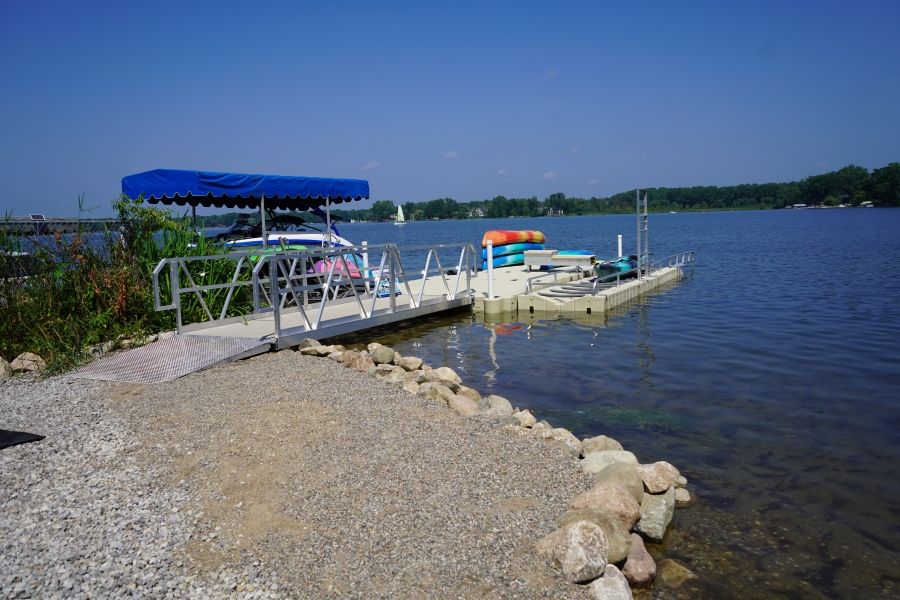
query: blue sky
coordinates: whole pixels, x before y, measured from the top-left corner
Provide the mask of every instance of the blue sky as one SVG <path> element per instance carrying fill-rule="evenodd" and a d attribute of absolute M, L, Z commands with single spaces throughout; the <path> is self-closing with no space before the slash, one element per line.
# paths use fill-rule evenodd
<path fill-rule="evenodd" d="M 80 193 L 105 216 L 124 176 L 156 167 L 369 179 L 373 198 L 405 202 L 450 197 L 462 202 L 501 195 L 544 197 L 559 190 L 570 196 L 604 196 L 638 187 L 712 185 L 793 180 L 853 163 L 873 169 L 900 159 L 900 4 L 893 2 L 633 2 L 419 2 L 237 3 L 0 2 L 0 211 L 74 215 Z"/>

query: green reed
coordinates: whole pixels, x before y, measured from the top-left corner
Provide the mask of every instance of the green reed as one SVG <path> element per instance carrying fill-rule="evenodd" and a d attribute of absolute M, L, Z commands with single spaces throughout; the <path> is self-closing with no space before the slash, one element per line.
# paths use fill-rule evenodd
<path fill-rule="evenodd" d="M 141 206 L 142 198 L 132 199 L 122 196 L 112 202 L 122 225 L 120 230 L 91 233 L 79 230 L 72 234 L 43 236 L 24 240 L 16 236 L 0 233 L 0 356 L 10 360 L 23 351 L 34 352 L 46 359 L 51 373 L 73 368 L 87 359 L 85 348 L 126 337 L 139 339 L 156 332 L 174 328 L 175 318 L 173 311 L 155 312 L 151 273 L 161 259 L 179 256 L 204 256 L 227 253 L 225 245 L 210 242 L 190 231 L 187 218 L 173 219 L 170 212 Z M 189 266 L 198 286 L 232 281 L 237 261 L 228 258 L 197 261 Z M 192 295 L 182 295 L 184 322 L 207 320 L 198 300 Z M 228 315 L 243 314 L 252 306 L 249 288 L 235 294 Z M 219 317 L 227 290 L 204 292 L 204 299 L 215 317 Z M 17 270 L 27 260 L 28 276 L 23 278 Z M 161 290 L 168 290 L 168 269 L 160 283 Z M 30 257 L 13 255 L 27 249 Z M 83 209 L 83 196 L 79 201 L 79 215 Z M 245 281 L 250 275 L 245 272 L 238 278 Z"/>

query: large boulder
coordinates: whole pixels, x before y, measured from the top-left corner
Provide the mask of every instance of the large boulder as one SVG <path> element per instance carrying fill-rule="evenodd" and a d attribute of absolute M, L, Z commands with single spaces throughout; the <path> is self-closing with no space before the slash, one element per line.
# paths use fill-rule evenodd
<path fill-rule="evenodd" d="M 553 439 L 553 428 L 545 419 L 532 425 L 530 432 L 533 435 L 541 439 Z"/>
<path fill-rule="evenodd" d="M 428 382 L 420 385 L 418 395 L 423 396 L 428 399 L 435 400 L 447 405 L 452 397 L 456 395 L 451 390 L 445 386 L 432 382 Z"/>
<path fill-rule="evenodd" d="M 433 369 L 429 372 L 429 376 L 433 382 L 442 379 L 450 380 L 458 384 L 462 384 L 462 379 L 453 370 L 448 367 L 442 367 Z"/>
<path fill-rule="evenodd" d="M 607 466 L 611 464 L 619 462 L 633 465 L 637 465 L 638 461 L 633 453 L 626 451 L 620 451 L 611 450 L 594 452 L 587 455 L 581 462 L 582 469 L 590 473 L 597 473 Z"/>
<path fill-rule="evenodd" d="M 590 521 L 602 529 L 608 543 L 608 562 L 617 563 L 628 558 L 632 542 L 631 535 L 622 522 L 617 516 L 602 510 L 594 509 L 583 509 L 566 512 L 554 519 L 559 526 L 563 526 L 580 521 Z"/>
<path fill-rule="evenodd" d="M 410 372 L 419 370 L 421 367 L 423 362 L 421 358 L 409 356 L 403 357 L 396 361 L 397 366 L 401 367 L 405 370 Z"/>
<path fill-rule="evenodd" d="M 600 435 L 592 438 L 587 438 L 581 442 L 580 447 L 581 456 L 585 457 L 593 452 L 608 451 L 612 450 L 619 451 L 623 450 L 622 445 L 617 441 L 604 435 Z"/>
<path fill-rule="evenodd" d="M 472 388 L 466 386 L 460 385 L 458 393 L 464 395 L 468 396 L 473 399 L 476 403 L 481 402 L 482 398 L 481 394 L 476 390 Z"/>
<path fill-rule="evenodd" d="M 615 565 L 609 564 L 606 568 L 604 574 L 590 583 L 589 589 L 594 598 L 598 600 L 632 600 L 633 596 L 628 582 L 624 576 Z"/>
<path fill-rule="evenodd" d="M 536 419 L 528 409 L 524 410 L 513 413 L 513 415 L 519 422 L 521 427 L 530 428 L 534 426 L 537 422 Z"/>
<path fill-rule="evenodd" d="M 0 379 L 4 379 L 12 376 L 13 372 L 11 368 L 10 363 L 1 357 L 0 358 Z"/>
<path fill-rule="evenodd" d="M 360 354 L 355 351 L 350 350 L 343 353 L 341 360 L 344 367 L 355 367 L 358 359 L 360 358 Z"/>
<path fill-rule="evenodd" d="M 472 399 L 467 396 L 457 394 L 452 396 L 448 400 L 448 405 L 459 413 L 464 416 L 470 416 L 480 413 L 479 409 L 476 403 Z"/>
<path fill-rule="evenodd" d="M 537 553 L 548 558 L 558 566 L 566 580 L 573 582 L 581 582 L 588 581 L 602 574 L 607 566 L 608 544 L 602 529 L 593 523 L 586 521 L 579 521 L 565 526 L 539 540 L 536 544 Z"/>
<path fill-rule="evenodd" d="M 658 576 L 659 580 L 664 586 L 672 588 L 679 588 L 686 580 L 698 579 L 698 576 L 682 565 L 671 559 L 665 558 L 659 561 L 658 570 Z"/>
<path fill-rule="evenodd" d="M 375 366 L 375 364 L 369 356 L 359 356 L 356 361 L 355 365 L 356 369 L 362 372 L 366 371 L 370 368 Z"/>
<path fill-rule="evenodd" d="M 613 463 L 608 465 L 594 475 L 594 482 L 599 483 L 603 481 L 612 481 L 618 483 L 627 489 L 639 504 L 643 501 L 644 489 L 643 482 L 637 473 L 633 465 L 626 463 Z"/>
<path fill-rule="evenodd" d="M 632 532 L 631 537 L 632 541 L 627 559 L 622 569 L 623 574 L 629 583 L 637 587 L 647 587 L 651 586 L 656 576 L 657 570 L 655 561 L 646 549 L 643 540 L 640 535 Z"/>
<path fill-rule="evenodd" d="M 412 380 L 408 380 L 402 387 L 402 389 L 414 395 L 417 395 L 419 390 L 419 384 Z"/>
<path fill-rule="evenodd" d="M 344 351 L 335 351 L 326 357 L 338 363 L 342 363 L 343 359 Z"/>
<path fill-rule="evenodd" d="M 23 352 L 10 363 L 10 367 L 13 372 L 28 372 L 41 371 L 46 368 L 46 363 L 43 358 L 35 354 L 28 352 Z"/>
<path fill-rule="evenodd" d="M 394 350 L 386 346 L 379 345 L 379 346 L 371 350 L 370 349 L 371 357 L 375 364 L 389 364 L 393 362 L 394 358 Z"/>
<path fill-rule="evenodd" d="M 669 488 L 664 494 L 655 494 L 645 493 L 642 500 L 640 521 L 635 530 L 654 541 L 660 541 L 664 538 L 666 530 L 674 514 L 675 500 L 674 488 Z"/>
<path fill-rule="evenodd" d="M 478 409 L 485 411 L 496 411 L 496 414 L 501 415 L 508 416 L 513 414 L 513 407 L 507 399 L 496 395 L 491 395 L 478 401 Z"/>
<path fill-rule="evenodd" d="M 320 346 L 321 344 L 320 342 L 314 339 L 310 338 L 304 338 L 300 343 L 298 347 L 301 350 L 308 348 Z"/>
<path fill-rule="evenodd" d="M 577 437 L 568 430 L 564 428 L 554 428 L 552 431 L 552 439 L 564 444 L 573 450 L 572 455 L 577 458 L 579 455 L 579 441 Z"/>
<path fill-rule="evenodd" d="M 679 470 L 669 463 L 664 461 L 660 461 L 655 463 L 646 465 L 637 465 L 635 469 L 643 481 L 647 491 L 654 494 L 663 492 L 671 487 L 675 486 L 680 476 Z"/>
<path fill-rule="evenodd" d="M 606 481 L 597 484 L 589 490 L 570 499 L 567 506 L 568 510 L 596 509 L 608 512 L 620 518 L 627 531 L 631 531 L 642 515 L 641 508 L 629 491 L 619 484 L 611 481 Z"/>
<path fill-rule="evenodd" d="M 682 488 L 675 488 L 675 499 L 676 507 L 685 507 L 690 506 L 694 501 L 694 497 L 686 489 Z"/>
<path fill-rule="evenodd" d="M 370 353 L 374 351 L 377 348 L 382 346 L 382 344 L 376 342 L 372 342 L 367 345 L 367 349 Z"/>

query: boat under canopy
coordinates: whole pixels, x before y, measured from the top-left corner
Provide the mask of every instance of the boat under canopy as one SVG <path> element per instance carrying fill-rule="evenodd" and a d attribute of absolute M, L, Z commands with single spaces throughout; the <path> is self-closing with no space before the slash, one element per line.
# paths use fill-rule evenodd
<path fill-rule="evenodd" d="M 148 203 L 170 205 L 191 206 L 195 214 L 197 206 L 239 209 L 255 209 L 259 211 L 262 224 L 262 241 L 265 248 L 268 239 L 265 226 L 266 211 L 276 210 L 293 211 L 319 211 L 325 206 L 326 220 L 326 231 L 332 231 L 330 205 L 361 200 L 369 198 L 369 183 L 364 180 L 213 172 L 169 169 L 157 169 L 122 178 L 122 193 L 132 198 L 143 197 Z"/>

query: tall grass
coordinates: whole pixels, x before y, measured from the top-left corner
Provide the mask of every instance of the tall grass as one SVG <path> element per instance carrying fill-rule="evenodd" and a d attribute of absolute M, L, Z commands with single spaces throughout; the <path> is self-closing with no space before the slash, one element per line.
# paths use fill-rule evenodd
<path fill-rule="evenodd" d="M 85 348 L 122 337 L 137 338 L 174 327 L 175 317 L 171 311 L 159 312 L 154 311 L 151 273 L 161 259 L 178 256 L 203 256 L 227 253 L 223 245 L 208 242 L 189 231 L 186 218 L 173 219 L 170 212 L 141 206 L 141 200 L 123 196 L 112 202 L 122 225 L 121 230 L 96 233 L 78 231 L 73 234 L 44 236 L 26 239 L 0 233 L 0 356 L 10 360 L 23 351 L 35 352 L 45 359 L 51 372 L 69 369 L 86 360 Z M 189 268 L 198 286 L 231 281 L 236 262 L 229 259 L 195 261 Z M 193 294 L 182 297 L 185 322 L 205 320 L 205 314 Z M 203 295 L 215 317 L 221 310 L 226 291 L 216 290 Z M 229 315 L 239 314 L 250 309 L 249 291 L 236 294 Z M 28 277 L 19 277 L 15 271 L 22 259 L 12 254 L 25 250 L 31 254 Z M 161 281 L 161 289 L 168 289 L 168 281 Z"/>

